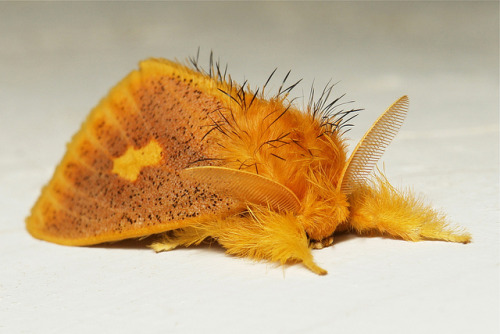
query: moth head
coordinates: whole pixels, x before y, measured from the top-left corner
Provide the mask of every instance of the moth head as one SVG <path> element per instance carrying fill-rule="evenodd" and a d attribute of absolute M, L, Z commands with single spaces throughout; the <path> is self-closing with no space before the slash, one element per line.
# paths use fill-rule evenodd
<path fill-rule="evenodd" d="M 342 192 L 331 181 L 325 173 L 318 171 L 316 173 L 312 173 L 308 176 L 309 188 L 302 200 L 303 208 L 299 216 L 301 222 L 310 238 L 316 240 L 321 240 L 332 235 L 338 225 L 346 222 L 349 216 L 349 207 L 348 198 L 346 194 Z"/>
<path fill-rule="evenodd" d="M 346 163 L 336 184 L 331 183 L 331 179 L 322 169 L 309 173 L 308 179 L 311 186 L 303 201 L 302 223 L 311 239 L 321 240 L 333 234 L 337 226 L 347 221 L 349 217 L 349 196 L 357 187 L 362 186 L 387 147 L 399 130 L 407 114 L 409 101 L 407 96 L 403 96 L 391 105 L 375 122 L 362 138 Z"/>

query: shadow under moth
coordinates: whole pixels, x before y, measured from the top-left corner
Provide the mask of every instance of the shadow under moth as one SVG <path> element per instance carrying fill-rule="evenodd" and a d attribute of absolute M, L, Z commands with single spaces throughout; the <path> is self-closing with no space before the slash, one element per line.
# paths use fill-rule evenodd
<path fill-rule="evenodd" d="M 158 234 L 158 239 L 150 246 L 157 251 L 171 250 L 179 246 L 197 245 L 207 239 L 215 240 L 232 255 L 285 263 L 301 262 L 313 272 L 321 275 L 328 273 L 314 262 L 310 249 L 331 245 L 335 231 L 353 231 L 363 235 L 377 233 L 406 240 L 441 240 L 465 243 L 470 241 L 470 234 L 449 227 L 444 215 L 429 207 L 412 193 L 393 188 L 381 172 L 370 177 L 377 162 L 403 123 L 409 106 L 409 99 L 404 95 L 388 108 L 366 133 L 348 158 L 344 135 L 358 109 L 343 111 L 340 98 L 331 99 L 332 85 L 327 86 L 316 99 L 312 88 L 306 111 L 299 111 L 288 97 L 290 92 L 299 82 L 286 87 L 286 77 L 276 94 L 267 99 L 265 93 L 266 85 L 254 91 L 245 83 L 239 86 L 211 56 L 208 70 L 202 69 L 195 57 L 186 65 L 162 59 L 151 59 L 141 62 L 139 69 L 129 73 L 92 111 L 79 131 L 68 145 L 66 154 L 26 220 L 27 229 L 34 237 L 63 245 L 83 246 Z"/>

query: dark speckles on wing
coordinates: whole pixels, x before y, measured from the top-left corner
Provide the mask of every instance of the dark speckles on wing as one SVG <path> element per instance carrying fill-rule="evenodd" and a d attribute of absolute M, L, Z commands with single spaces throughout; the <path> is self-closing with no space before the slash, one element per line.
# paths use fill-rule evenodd
<path fill-rule="evenodd" d="M 46 225 L 47 232 L 70 238 L 84 238 L 98 236 L 112 231 L 117 234 L 148 226 L 166 223 L 229 209 L 233 203 L 212 193 L 204 186 L 180 178 L 179 171 L 193 164 L 211 164 L 209 157 L 209 140 L 203 138 L 211 121 L 208 110 L 217 110 L 221 106 L 214 98 L 203 93 L 192 82 L 177 76 L 151 76 L 142 78 L 143 82 L 138 89 L 112 94 L 102 106 L 103 110 L 87 126 L 86 135 L 81 138 L 72 155 L 72 160 L 62 167 L 62 173 L 51 183 L 51 199 L 44 199 L 41 205 L 45 220 L 52 222 Z M 154 138 L 162 148 L 162 159 L 159 165 L 143 167 L 136 181 L 132 182 L 112 173 L 113 159 L 121 156 L 132 145 L 138 150 Z"/>

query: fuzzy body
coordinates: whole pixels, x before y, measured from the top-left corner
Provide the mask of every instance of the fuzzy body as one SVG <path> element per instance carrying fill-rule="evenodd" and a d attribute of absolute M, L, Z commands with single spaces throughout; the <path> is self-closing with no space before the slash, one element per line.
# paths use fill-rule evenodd
<path fill-rule="evenodd" d="M 327 273 L 314 263 L 310 251 L 310 240 L 327 240 L 338 228 L 351 229 L 363 233 L 376 231 L 409 240 L 434 239 L 468 242 L 469 235 L 451 233 L 441 215 L 415 202 L 411 194 L 401 196 L 381 177 L 376 183 L 359 185 L 352 193 L 342 192 L 340 183 L 346 167 L 346 145 L 341 134 L 350 113 L 357 110 L 337 112 L 335 101 L 327 103 L 331 88 L 327 88 L 316 102 L 312 101 L 304 113 L 286 101 L 288 93 L 295 85 L 282 89 L 273 97 L 266 99 L 265 95 L 237 85 L 220 72 L 220 67 L 211 65 L 208 73 L 199 70 L 196 61 L 193 69 L 166 60 L 152 59 L 141 63 L 139 70 L 131 73 L 111 91 L 91 113 L 68 147 L 67 152 L 27 219 L 27 230 L 37 238 L 68 245 L 87 245 L 171 231 L 151 247 L 158 251 L 199 243 L 209 237 L 218 241 L 230 254 L 280 262 L 301 261 L 310 269 L 319 274 Z M 245 179 L 240 188 L 227 181 L 228 192 L 220 191 L 199 180 L 187 178 L 182 174 L 185 169 L 214 165 L 219 175 L 233 170 L 232 177 Z M 292 211 L 276 209 L 264 201 L 248 200 L 263 192 L 274 194 L 290 194 L 299 202 Z M 248 173 L 257 174 L 259 178 L 249 178 Z"/>

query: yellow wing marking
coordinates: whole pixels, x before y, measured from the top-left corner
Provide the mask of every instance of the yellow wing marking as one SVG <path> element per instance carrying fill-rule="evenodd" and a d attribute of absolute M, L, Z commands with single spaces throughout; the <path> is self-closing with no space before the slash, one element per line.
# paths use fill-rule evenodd
<path fill-rule="evenodd" d="M 144 167 L 156 165 L 160 162 L 162 150 L 159 144 L 155 140 L 151 140 L 147 145 L 139 149 L 135 149 L 134 147 L 129 147 L 123 155 L 117 158 L 113 159 L 113 167 L 112 172 L 129 181 L 136 181 L 140 172 Z"/>
<path fill-rule="evenodd" d="M 300 210 L 301 205 L 299 200 L 291 190 L 279 183 L 265 177 L 245 171 L 237 170 L 223 167 L 205 166 L 184 169 L 181 175 L 189 178 L 206 185 L 215 192 L 224 194 L 233 198 L 249 203 L 264 205 L 269 205 L 274 211 L 288 211 L 296 213 Z"/>
<path fill-rule="evenodd" d="M 340 189 L 344 193 L 349 194 L 357 184 L 361 184 L 371 172 L 389 144 L 398 132 L 407 114 L 409 105 L 409 100 L 407 96 L 402 96 L 387 109 L 374 123 L 371 128 L 367 131 L 354 150 L 346 164 L 339 180 Z"/>

